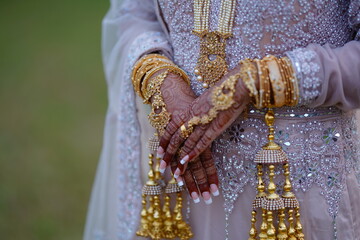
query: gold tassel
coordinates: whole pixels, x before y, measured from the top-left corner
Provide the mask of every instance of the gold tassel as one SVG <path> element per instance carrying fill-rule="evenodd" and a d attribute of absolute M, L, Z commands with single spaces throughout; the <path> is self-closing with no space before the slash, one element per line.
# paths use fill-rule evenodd
<path fill-rule="evenodd" d="M 159 197 L 162 192 L 162 190 L 158 183 L 155 179 L 155 176 L 153 168 L 153 153 L 148 155 L 149 160 L 148 162 L 149 166 L 148 179 L 142 190 L 142 204 L 143 208 L 141 212 L 141 222 L 137 234 L 139 236 L 146 237 L 150 237 L 154 239 L 160 239 L 161 237 L 159 232 L 161 232 L 162 222 L 160 203 Z M 149 198 L 149 206 L 146 211 L 146 199 L 147 195 Z"/>
<path fill-rule="evenodd" d="M 262 209 L 262 218 L 261 231 L 259 235 L 260 240 L 265 240 L 269 239 L 267 237 L 267 230 L 268 228 L 267 223 L 266 210 L 264 209 Z"/>
<path fill-rule="evenodd" d="M 293 209 L 289 209 L 288 212 L 289 229 L 288 230 L 288 240 L 297 240 L 296 235 L 295 237 L 296 231 L 294 227 L 293 220 Z"/>
<path fill-rule="evenodd" d="M 300 211 L 299 207 L 295 209 L 296 224 L 295 228 L 296 232 L 296 236 L 298 240 L 304 240 L 305 237 L 302 230 L 303 230 L 302 225 L 300 219 L 300 214 L 299 209 Z"/>
<path fill-rule="evenodd" d="M 176 237 L 175 231 L 176 231 L 175 224 L 174 226 L 173 218 L 171 214 L 170 205 L 170 199 L 169 195 L 166 195 L 164 202 L 163 212 L 164 222 L 164 232 L 163 237 L 168 239 L 172 239 Z"/>
<path fill-rule="evenodd" d="M 148 225 L 147 212 L 146 208 L 147 206 L 146 199 L 146 195 L 142 194 L 142 204 L 141 217 L 139 229 L 136 233 L 138 235 L 136 236 L 147 237 L 149 236 L 148 231 Z"/>
<path fill-rule="evenodd" d="M 268 227 L 267 232 L 267 239 L 270 240 L 275 240 L 276 238 L 276 232 L 275 228 L 273 224 L 273 215 L 272 211 L 267 211 L 267 223 Z"/>
<path fill-rule="evenodd" d="M 257 169 L 258 181 L 257 190 L 258 192 L 253 202 L 253 209 L 261 208 L 263 203 L 263 200 L 266 198 L 265 187 L 264 183 L 262 179 L 263 173 L 263 165 L 261 164 L 257 164 Z"/>
<path fill-rule="evenodd" d="M 298 200 L 296 198 L 295 194 L 291 191 L 292 189 L 291 180 L 290 182 L 290 177 L 289 164 L 287 163 L 286 162 L 283 166 L 285 179 L 285 183 L 283 189 L 283 193 L 282 197 L 284 202 L 284 206 L 287 208 L 298 208 L 299 206 Z"/>
<path fill-rule="evenodd" d="M 278 219 L 279 217 L 278 230 L 277 239 L 280 240 L 286 240 L 288 239 L 287 228 L 285 222 L 285 214 L 283 209 L 279 211 Z"/>
<path fill-rule="evenodd" d="M 161 212 L 160 204 L 160 200 L 158 195 L 156 195 L 152 198 L 154 198 L 154 206 L 152 226 L 153 227 L 149 228 L 149 233 L 150 237 L 154 240 L 161 240 L 163 233 L 163 226 Z"/>
<path fill-rule="evenodd" d="M 257 233 L 255 224 L 256 222 L 256 211 L 253 210 L 252 213 L 251 224 L 251 228 L 249 232 L 249 236 L 248 240 L 256 240 Z"/>
<path fill-rule="evenodd" d="M 177 195 L 176 203 L 174 211 L 175 215 L 175 220 L 177 228 L 177 237 L 181 239 L 182 240 L 187 240 L 194 236 L 189 225 L 183 220 L 182 211 L 182 199 L 181 192 L 178 192 Z"/>

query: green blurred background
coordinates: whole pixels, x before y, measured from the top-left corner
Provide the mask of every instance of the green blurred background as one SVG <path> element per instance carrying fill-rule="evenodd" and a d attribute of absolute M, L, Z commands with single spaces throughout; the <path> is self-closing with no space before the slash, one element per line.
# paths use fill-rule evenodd
<path fill-rule="evenodd" d="M 31 1 L 1 0 L 0 5 L 0 135 L 0 239 L 15 240 L 67 239 L 81 239 L 86 215 L 88 201 L 102 142 L 102 132 L 107 102 L 105 81 L 103 75 L 100 46 L 101 32 L 101 21 L 109 6 L 109 0 L 63 0 L 59 1 L 43 0 Z"/>

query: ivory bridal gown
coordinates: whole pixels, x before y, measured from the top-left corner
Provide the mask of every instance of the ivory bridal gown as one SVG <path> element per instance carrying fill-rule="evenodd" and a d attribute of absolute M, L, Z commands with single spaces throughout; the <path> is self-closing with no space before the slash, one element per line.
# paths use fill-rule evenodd
<path fill-rule="evenodd" d="M 261 58 L 269 54 L 289 57 L 296 72 L 299 82 L 301 100 L 296 107 L 275 109 L 276 140 L 288 154 L 293 186 L 301 207 L 301 216 L 306 240 L 360 240 L 360 173 L 357 131 L 354 110 L 360 106 L 360 1 L 324 0 L 266 0 L 262 1 L 238 0 L 236 6 L 233 36 L 227 40 L 226 59 L 231 70 L 243 58 Z M 103 149 L 98 168 L 91 198 L 84 237 L 85 240 L 120 240 L 137 239 L 135 235 L 140 217 L 142 176 L 147 172 L 143 166 L 148 153 L 146 143 L 153 130 L 147 122 L 146 114 L 149 110 L 133 92 L 130 76 L 132 66 L 139 57 L 150 52 L 160 52 L 170 58 L 190 75 L 192 88 L 198 96 L 204 91 L 193 72 L 199 53 L 199 38 L 192 34 L 193 24 L 193 0 L 126 0 L 122 3 L 112 0 L 110 9 L 103 22 L 103 57 L 106 77 L 109 89 L 109 108 L 106 119 Z M 196 240 L 219 240 L 223 239 L 246 240 L 250 229 L 251 205 L 256 192 L 256 167 L 253 160 L 256 153 L 266 141 L 267 129 L 263 120 L 265 112 L 250 107 L 247 116 L 242 115 L 211 145 L 219 175 L 221 196 L 213 198 L 213 204 L 208 206 L 203 203 L 195 204 L 191 201 L 186 209 Z M 216 29 L 217 21 L 221 0 L 212 0 L 210 8 L 210 30 Z"/>

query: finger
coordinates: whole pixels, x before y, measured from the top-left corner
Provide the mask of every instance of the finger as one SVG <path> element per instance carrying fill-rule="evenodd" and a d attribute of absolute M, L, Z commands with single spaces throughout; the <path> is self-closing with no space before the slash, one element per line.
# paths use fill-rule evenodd
<path fill-rule="evenodd" d="M 187 163 L 189 160 L 188 153 L 192 150 L 204 133 L 207 127 L 206 125 L 201 125 L 203 126 L 197 126 L 192 134 L 186 139 L 182 148 L 181 160 L 180 161 L 178 165 L 178 167 L 181 173 L 182 173 L 185 171 L 187 164 Z"/>
<path fill-rule="evenodd" d="M 175 179 L 180 187 L 184 185 L 184 182 L 182 177 L 178 175 L 176 176 L 174 173 L 177 167 L 177 163 L 176 159 L 174 159 L 170 162 L 171 172 L 172 172 Z"/>
<path fill-rule="evenodd" d="M 164 154 L 175 132 L 179 129 L 182 124 L 184 124 L 186 118 L 186 114 L 184 113 L 180 113 L 176 115 L 172 117 L 172 119 L 168 124 L 163 135 L 160 140 L 158 151 L 159 154 Z"/>
<path fill-rule="evenodd" d="M 199 193 L 196 183 L 193 177 L 190 169 L 187 169 L 183 175 L 185 183 L 189 193 L 192 198 L 195 204 L 200 202 Z"/>
<path fill-rule="evenodd" d="M 210 189 L 206 175 L 206 173 L 204 169 L 200 160 L 201 159 L 197 159 L 189 163 L 189 168 L 190 168 L 194 178 L 200 191 L 203 198 L 206 204 L 210 204 L 212 203 L 212 199 L 210 195 Z"/>
<path fill-rule="evenodd" d="M 184 140 L 180 135 L 180 130 L 178 130 L 173 136 L 167 148 L 163 159 L 167 165 L 170 162 L 178 150 L 180 146 L 183 142 Z"/>
<path fill-rule="evenodd" d="M 207 148 L 208 148 L 217 135 L 216 135 L 215 131 L 210 128 L 203 134 L 203 135 L 197 143 L 193 148 L 188 154 L 188 161 L 193 161 L 191 160 L 197 157 Z"/>
<path fill-rule="evenodd" d="M 218 184 L 219 184 L 217 172 L 214 159 L 213 158 L 212 153 L 210 148 L 208 148 L 201 154 L 200 155 L 200 159 L 205 170 L 210 188 L 211 193 L 215 196 L 217 196 L 219 195 Z"/>

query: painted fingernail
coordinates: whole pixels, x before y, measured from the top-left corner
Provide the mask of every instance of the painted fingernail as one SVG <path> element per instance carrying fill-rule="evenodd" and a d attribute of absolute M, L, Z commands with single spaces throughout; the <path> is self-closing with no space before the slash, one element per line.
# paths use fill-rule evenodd
<path fill-rule="evenodd" d="M 218 188 L 216 184 L 211 184 L 210 187 L 211 191 L 213 196 L 219 196 L 219 192 Z"/>
<path fill-rule="evenodd" d="M 181 180 L 178 182 L 178 186 L 181 187 L 184 185 L 183 181 Z"/>
<path fill-rule="evenodd" d="M 180 174 L 180 169 L 177 168 L 174 173 L 174 178 L 178 178 Z"/>
<path fill-rule="evenodd" d="M 212 199 L 210 193 L 208 192 L 203 192 L 202 195 L 204 199 L 204 202 L 208 205 L 212 203 Z"/>
<path fill-rule="evenodd" d="M 161 174 L 162 172 L 162 175 L 165 171 L 166 167 L 166 162 L 163 160 L 161 160 L 159 170 Z"/>
<path fill-rule="evenodd" d="M 157 150 L 157 154 L 156 157 L 162 159 L 164 155 L 164 149 L 161 147 L 160 146 Z"/>
<path fill-rule="evenodd" d="M 199 203 L 200 201 L 200 199 L 197 193 L 196 192 L 192 192 L 191 195 L 194 202 L 195 203 Z"/>
<path fill-rule="evenodd" d="M 189 157 L 187 154 L 183 159 L 181 159 L 180 163 L 183 165 L 188 161 Z"/>

